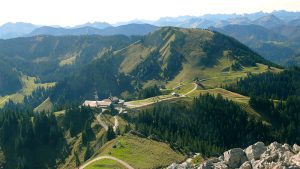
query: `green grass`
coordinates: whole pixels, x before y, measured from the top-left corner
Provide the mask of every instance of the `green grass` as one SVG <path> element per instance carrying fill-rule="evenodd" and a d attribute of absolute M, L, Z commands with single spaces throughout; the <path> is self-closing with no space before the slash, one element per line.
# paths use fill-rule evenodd
<path fill-rule="evenodd" d="M 187 96 L 192 97 L 197 97 L 201 94 L 210 94 L 216 96 L 219 94 L 224 98 L 232 101 L 240 105 L 241 108 L 249 114 L 247 115 L 249 115 L 255 118 L 263 120 L 264 124 L 269 125 L 270 125 L 270 120 L 267 118 L 261 115 L 262 114 L 258 112 L 252 108 L 249 104 L 250 97 L 246 96 L 236 93 L 232 92 L 222 88 L 213 88 L 215 89 L 200 90 L 196 90 Z"/>
<path fill-rule="evenodd" d="M 175 89 L 173 91 L 181 95 L 183 95 L 194 89 L 195 85 L 194 83 L 188 83 L 186 84 L 181 85 L 183 86 L 179 86 Z"/>
<path fill-rule="evenodd" d="M 249 103 L 247 102 L 251 99 L 249 97 L 241 95 L 241 94 L 236 93 L 220 88 L 216 88 L 212 89 L 202 90 L 197 90 L 187 96 L 195 97 L 199 96 L 201 94 L 206 94 L 208 93 L 216 96 L 216 95 L 220 94 L 225 98 L 229 100 L 231 100 L 235 102 L 242 103 Z"/>
<path fill-rule="evenodd" d="M 65 136 L 66 139 L 70 149 L 68 154 L 64 161 L 61 162 L 57 167 L 57 168 L 61 169 L 65 169 L 76 168 L 75 163 L 76 165 L 75 158 L 75 153 L 77 154 L 81 164 L 85 163 L 84 162 L 84 155 L 87 149 L 87 147 L 86 146 L 82 144 L 82 136 L 80 132 L 76 137 L 71 137 L 69 131 L 66 131 Z M 94 153 L 95 152 L 98 151 L 101 145 L 102 144 L 98 144 L 101 142 L 101 139 L 105 133 L 105 131 L 99 124 L 95 118 L 91 125 L 92 129 L 95 134 L 96 137 L 95 140 L 91 140 L 89 143 L 91 149 L 92 148 Z M 64 113 L 64 111 L 60 111 L 62 112 L 55 112 L 58 116 L 62 116 Z"/>
<path fill-rule="evenodd" d="M 85 169 L 125 169 L 127 168 L 117 162 L 113 160 L 105 159 L 103 159 L 101 160 L 96 161 L 89 165 L 90 166 L 85 167 Z"/>
<path fill-rule="evenodd" d="M 67 65 L 71 65 L 75 63 L 76 59 L 80 54 L 78 52 L 76 53 L 75 51 L 74 53 L 70 53 L 66 54 L 67 55 L 62 58 L 61 59 L 59 63 L 59 66 L 63 67 L 63 66 Z"/>
<path fill-rule="evenodd" d="M 54 112 L 54 114 L 56 117 L 60 117 L 65 115 L 65 110 L 61 110 L 61 111 Z"/>
<path fill-rule="evenodd" d="M 141 100 L 137 100 L 128 102 L 128 104 L 136 106 L 140 106 L 141 105 L 155 103 L 161 100 L 166 99 L 177 98 L 170 95 L 161 95 L 159 96 L 153 97 Z"/>
<path fill-rule="evenodd" d="M 54 107 L 54 106 L 49 97 L 46 99 L 46 100 L 33 110 L 36 112 L 49 112 L 53 111 Z"/>
<path fill-rule="evenodd" d="M 31 95 L 33 91 L 37 89 L 38 87 L 47 88 L 52 87 L 56 84 L 54 83 L 37 83 L 34 81 L 38 80 L 34 77 L 30 77 L 30 76 L 23 75 L 21 79 L 22 83 L 22 89 L 16 93 L 10 95 L 4 96 L 0 96 L 0 108 L 4 106 L 9 100 L 11 100 L 15 103 L 23 103 L 24 97 L 27 96 Z"/>
<path fill-rule="evenodd" d="M 201 82 L 205 87 L 210 88 L 214 88 L 219 86 L 222 84 L 230 84 L 235 82 L 239 79 L 247 76 L 248 73 L 257 74 L 269 71 L 274 72 L 274 73 L 282 71 L 282 70 L 277 68 L 271 67 L 271 70 L 268 69 L 268 66 L 261 64 L 256 64 L 256 66 L 252 67 L 243 67 L 243 69 L 238 71 L 233 71 L 229 69 L 228 71 L 224 71 L 225 68 L 230 68 L 231 64 L 232 66 L 233 61 L 225 58 L 226 57 L 222 57 L 219 61 L 218 64 L 212 67 L 208 67 L 204 68 L 205 67 L 194 66 L 190 63 L 187 63 L 183 65 L 183 69 L 181 71 L 173 80 L 168 83 L 167 87 L 170 88 L 177 86 L 180 81 L 187 82 L 192 82 L 192 80 L 196 77 L 203 81 Z"/>
<path fill-rule="evenodd" d="M 152 168 L 164 167 L 169 165 L 174 162 L 180 162 L 184 160 L 184 156 L 181 154 L 174 151 L 170 148 L 168 144 L 161 142 L 159 142 L 145 138 L 141 138 L 130 134 L 124 136 L 120 136 L 104 145 L 99 151 L 100 155 L 109 155 L 120 159 L 130 164 L 132 167 L 141 169 Z"/>
<path fill-rule="evenodd" d="M 115 55 L 122 56 L 124 59 L 121 64 L 120 66 L 120 70 L 125 73 L 128 73 L 134 69 L 139 64 L 146 59 L 153 49 L 151 48 L 144 47 L 141 43 L 135 43 L 129 46 L 125 49 L 115 52 L 114 53 Z"/>

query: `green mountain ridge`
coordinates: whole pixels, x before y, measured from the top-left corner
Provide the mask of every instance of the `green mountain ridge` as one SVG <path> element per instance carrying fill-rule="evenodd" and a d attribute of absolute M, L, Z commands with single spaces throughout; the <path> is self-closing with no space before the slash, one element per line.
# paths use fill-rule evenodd
<path fill-rule="evenodd" d="M 0 168 L 77 168 L 90 160 L 105 156 L 115 157 L 137 168 L 163 168 L 174 162 L 180 162 L 196 152 L 201 152 L 201 159 L 219 155 L 224 149 L 249 145 L 257 141 L 269 142 L 275 140 L 291 143 L 299 141 L 299 117 L 296 113 L 299 108 L 299 97 L 293 96 L 283 97 L 288 100 L 271 100 L 281 98 L 272 96 L 286 93 L 282 86 L 290 89 L 288 95 L 298 93 L 299 72 L 285 72 L 278 66 L 266 60 L 235 39 L 214 31 L 198 29 L 187 29 L 172 27 L 164 27 L 148 35 L 135 37 L 117 36 L 69 36 L 63 37 L 41 36 L 30 38 L 23 38 L 0 41 L 1 59 L 5 60 L 6 70 L 16 68 L 20 74 L 11 77 L 22 76 L 22 83 L 29 88 L 26 93 L 33 97 L 24 97 L 24 107 L 13 106 L 0 112 Z M 80 106 L 85 99 L 94 99 L 96 90 L 100 100 L 111 95 L 123 97 L 124 93 L 128 96 L 126 112 L 119 114 L 114 109 L 104 111 L 88 107 Z M 254 97 L 250 94 L 255 90 L 269 93 L 260 92 L 263 97 Z M 171 92 L 177 92 L 180 96 L 172 96 Z M 96 161 L 92 166 L 106 161 Z M 237 93 L 227 91 L 236 89 Z M 57 83 L 43 83 L 48 81 Z M 146 96 L 135 96 L 138 94 Z M 244 96 L 238 93 L 249 95 Z M 249 88 L 246 84 L 251 84 Z"/>
<path fill-rule="evenodd" d="M 135 36 L 129 37 L 120 35 L 114 36 L 66 36 L 62 37 L 44 36 L 40 36 L 25 38 L 19 38 L 0 41 L 0 58 L 6 61 L 7 64 L 26 75 L 37 77 L 40 82 L 57 82 L 51 93 L 51 100 L 56 104 L 63 104 L 69 102 L 80 102 L 87 98 L 92 98 L 96 89 L 99 93 L 100 97 L 104 98 L 108 97 L 110 93 L 119 96 L 124 92 L 134 92 L 145 86 L 154 84 L 165 85 L 171 87 L 182 81 L 192 81 L 196 78 L 201 79 L 216 79 L 203 85 L 210 87 L 215 87 L 225 83 L 229 83 L 247 75 L 247 73 L 257 69 L 256 72 L 267 71 L 266 65 L 277 66 L 267 61 L 244 45 L 234 39 L 218 33 L 207 30 L 197 29 L 187 29 L 172 27 L 163 27 L 156 31 L 144 36 Z"/>
<path fill-rule="evenodd" d="M 219 33 L 197 29 L 185 29 L 170 27 L 165 27 L 143 37 L 139 40 L 126 47 L 116 51 L 108 50 L 100 55 L 99 59 L 88 65 L 58 84 L 54 89 L 54 92 L 57 97 L 64 97 L 60 100 L 70 99 L 73 98 L 78 100 L 86 98 L 92 98 L 95 90 L 97 90 L 102 98 L 108 97 L 111 92 L 114 95 L 119 95 L 125 91 L 133 92 L 134 89 L 142 87 L 150 83 L 173 85 L 181 81 L 191 81 L 196 78 L 204 79 L 216 76 L 228 76 L 221 73 L 228 72 L 230 77 L 230 71 L 237 74 L 235 78 L 246 76 L 246 71 L 239 75 L 240 70 L 250 68 L 257 67 L 257 63 L 273 66 L 275 65 L 265 60 L 247 47 L 235 40 Z M 241 67 L 234 71 L 233 66 Z M 219 83 L 214 86 L 220 85 L 222 81 Z M 66 93 L 67 97 L 62 95 Z"/>
<path fill-rule="evenodd" d="M 268 60 L 273 62 L 284 66 L 289 65 L 296 65 L 300 62 L 295 62 L 292 64 L 286 64 L 286 62 L 291 62 L 294 56 L 299 53 L 299 36 L 300 38 L 299 26 L 282 25 L 278 25 L 273 27 L 272 26 L 267 28 L 257 25 L 228 25 L 221 28 L 211 28 L 211 29 L 233 37 L 245 44 Z"/>
<path fill-rule="evenodd" d="M 62 37 L 44 36 L 40 36 L 24 38 L 20 38 L 5 40 L 0 40 L 0 58 L 6 62 L 6 64 L 10 65 L 27 75 L 36 76 L 40 77 L 42 81 L 56 81 L 60 78 L 55 77 L 61 75 L 67 72 L 76 69 L 81 66 L 92 62 L 102 50 L 109 48 L 113 48 L 116 50 L 124 47 L 136 40 L 133 36 L 132 38 L 121 35 L 115 36 L 66 36 Z"/>

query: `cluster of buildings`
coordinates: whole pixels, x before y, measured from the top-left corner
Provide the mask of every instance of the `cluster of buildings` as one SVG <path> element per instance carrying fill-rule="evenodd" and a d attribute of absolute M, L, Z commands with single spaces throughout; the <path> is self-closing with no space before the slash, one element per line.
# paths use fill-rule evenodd
<path fill-rule="evenodd" d="M 108 109 L 112 107 L 116 108 L 120 108 L 124 107 L 124 105 L 125 101 L 118 98 L 119 97 L 114 97 L 110 96 L 109 98 L 102 100 L 98 101 L 97 99 L 94 101 L 89 100 L 83 101 L 85 102 L 81 105 L 84 106 L 93 108 L 97 108 Z"/>

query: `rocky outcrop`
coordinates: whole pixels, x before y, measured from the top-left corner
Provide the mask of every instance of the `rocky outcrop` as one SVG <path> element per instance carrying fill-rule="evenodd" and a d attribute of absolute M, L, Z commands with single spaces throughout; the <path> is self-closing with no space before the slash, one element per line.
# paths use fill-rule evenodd
<path fill-rule="evenodd" d="M 265 145 L 263 144 L 265 143 L 259 142 L 255 143 L 254 145 L 252 145 L 245 149 L 246 157 L 247 155 L 248 160 L 257 160 L 259 159 L 261 154 L 263 154 L 266 150 L 267 149 Z"/>
<path fill-rule="evenodd" d="M 223 155 L 218 158 L 212 158 L 206 161 L 201 164 L 193 164 L 186 161 L 182 164 L 173 164 L 167 168 L 169 169 L 237 169 L 235 168 L 242 169 L 300 169 L 300 147 L 296 143 L 292 146 L 285 144 L 280 144 L 276 142 L 271 143 L 269 146 L 265 146 L 265 144 L 261 142 L 258 142 L 244 149 L 237 148 L 231 149 L 223 153 Z"/>
<path fill-rule="evenodd" d="M 235 148 L 230 150 L 229 150 L 225 152 L 224 153 L 224 159 L 225 165 L 226 163 L 229 168 L 236 168 L 240 166 L 246 161 L 247 161 L 247 158 L 245 152 L 244 153 L 243 149 L 239 148 Z"/>

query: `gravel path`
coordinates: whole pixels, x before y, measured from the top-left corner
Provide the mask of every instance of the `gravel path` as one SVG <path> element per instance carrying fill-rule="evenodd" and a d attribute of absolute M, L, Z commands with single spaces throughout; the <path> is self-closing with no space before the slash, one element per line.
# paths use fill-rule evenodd
<path fill-rule="evenodd" d="M 83 169 L 92 163 L 96 161 L 104 159 L 108 159 L 116 161 L 124 166 L 128 169 L 135 169 L 132 167 L 127 163 L 117 158 L 110 156 L 100 156 L 98 157 L 97 157 L 87 162 L 81 166 L 80 165 L 79 169 Z"/>

